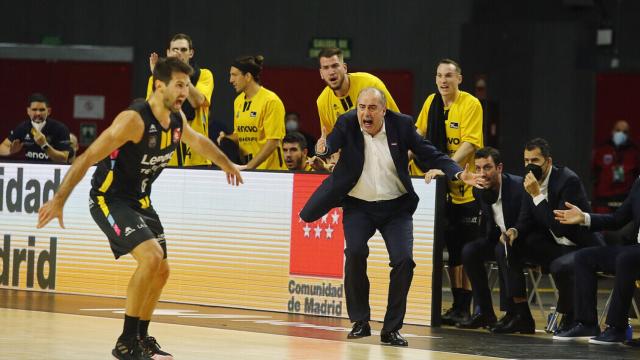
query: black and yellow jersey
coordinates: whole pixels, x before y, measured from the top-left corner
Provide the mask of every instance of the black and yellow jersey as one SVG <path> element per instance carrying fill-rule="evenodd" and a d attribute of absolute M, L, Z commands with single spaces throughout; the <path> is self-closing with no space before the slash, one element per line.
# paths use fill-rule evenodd
<path fill-rule="evenodd" d="M 91 182 L 92 187 L 90 193 L 92 197 L 98 197 L 98 201 L 115 197 L 136 203 L 142 208 L 150 207 L 150 195 L 153 182 L 168 164 L 181 138 L 183 121 L 180 113 L 171 113 L 169 128 L 163 128 L 152 112 L 148 102 L 132 105 L 129 109 L 139 113 L 144 123 L 144 135 L 139 143 L 128 142 L 98 163 Z"/>
<path fill-rule="evenodd" d="M 257 93 L 250 100 L 246 99 L 244 93 L 239 94 L 234 101 L 234 131 L 238 137 L 240 152 L 245 164 L 257 155 L 268 140 L 273 139 L 282 140 L 285 135 L 285 109 L 283 103 L 275 93 L 261 86 Z M 287 170 L 283 156 L 281 141 L 277 148 L 265 161 L 258 165 L 255 169 L 274 170 Z"/>
<path fill-rule="evenodd" d="M 483 147 L 483 112 L 479 100 L 472 95 L 464 91 L 460 91 L 457 98 L 451 106 L 443 108 L 446 115 L 445 128 L 447 147 L 447 155 L 452 157 L 464 141 L 473 144 L 477 149 Z M 449 193 L 454 204 L 460 204 L 473 201 L 472 187 L 461 181 L 449 181 Z M 416 122 L 417 131 L 424 136 L 429 131 L 428 126 L 428 117 L 429 109 L 436 94 L 431 94 L 426 100 Z M 458 164 L 463 168 L 468 164 L 470 170 L 475 168 L 474 158 L 475 150 Z M 424 175 L 415 164 L 411 164 L 411 171 L 412 175 Z"/>
<path fill-rule="evenodd" d="M 332 130 L 337 119 L 341 115 L 352 109 L 356 106 L 358 95 L 362 89 L 369 87 L 374 87 L 382 91 L 385 95 L 387 103 L 387 108 L 393 111 L 400 112 L 394 100 L 384 84 L 380 79 L 368 73 L 360 72 L 346 74 L 349 78 L 349 90 L 347 95 L 343 97 L 336 96 L 333 90 L 328 86 L 324 89 L 317 99 L 317 105 L 321 128 L 325 127 L 328 134 Z"/>

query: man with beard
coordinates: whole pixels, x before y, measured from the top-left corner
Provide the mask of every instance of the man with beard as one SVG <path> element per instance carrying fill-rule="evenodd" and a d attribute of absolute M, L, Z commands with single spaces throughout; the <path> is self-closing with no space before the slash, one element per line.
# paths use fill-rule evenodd
<path fill-rule="evenodd" d="M 331 132 L 336 121 L 339 116 L 354 108 L 357 97 L 361 90 L 368 87 L 373 87 L 377 88 L 383 92 L 386 98 L 387 104 L 387 108 L 393 111 L 399 112 L 398 107 L 383 82 L 378 78 L 368 73 L 363 72 L 347 73 L 347 65 L 344 60 L 342 51 L 338 48 L 325 48 L 319 54 L 319 70 L 321 78 L 327 85 L 317 99 L 318 114 L 319 116 L 321 129 L 324 128 L 327 133 Z"/>
<path fill-rule="evenodd" d="M 462 262 L 471 282 L 475 311 L 470 318 L 457 324 L 461 328 L 470 328 L 491 327 L 496 325 L 496 317 L 493 309 L 491 293 L 488 282 L 485 266 L 486 261 L 495 260 L 495 250 L 497 246 L 506 246 L 500 241 L 503 233 L 516 224 L 524 190 L 522 177 L 503 172 L 503 166 L 500 153 L 496 148 L 486 147 L 475 152 L 475 172 L 481 175 L 481 184 L 483 189 L 473 189 L 474 196 L 480 204 L 483 227 L 479 238 L 466 244 L 462 251 Z M 500 276 L 501 307 L 506 311 L 506 315 L 498 322 L 498 326 L 510 320 L 513 315 L 513 310 L 504 294 L 503 276 Z"/>
<path fill-rule="evenodd" d="M 62 123 L 52 118 L 48 117 L 51 112 L 49 101 L 45 96 L 39 93 L 33 93 L 28 99 L 27 113 L 29 118 L 18 125 L 0 145 L 0 156 L 10 156 L 25 148 L 25 158 L 30 161 L 62 163 L 67 163 L 69 159 L 73 159 L 74 153 L 70 143 L 70 137 L 68 128 Z"/>
<path fill-rule="evenodd" d="M 554 167 L 549 143 L 543 138 L 534 138 L 525 145 L 524 154 L 525 176 L 523 185 L 526 192 L 523 196 L 521 209 L 516 226 L 507 230 L 503 236 L 509 247 L 497 247 L 496 258 L 505 280 L 508 297 L 513 300 L 514 316 L 507 322 L 491 329 L 495 333 L 535 333 L 535 322 L 531 314 L 526 297 L 526 283 L 523 270 L 526 264 L 538 265 L 550 270 L 558 288 L 557 312 L 564 314 L 560 326 L 560 331 L 566 330 L 573 322 L 573 282 L 571 268 L 575 249 L 598 245 L 598 238 L 583 226 L 562 224 L 555 219 L 553 211 L 566 209 L 565 202 L 575 204 L 582 209 L 591 210 L 581 179 L 567 167 Z"/>
<path fill-rule="evenodd" d="M 206 137 L 209 137 L 209 124 L 208 120 L 212 94 L 214 87 L 214 81 L 212 73 L 209 69 L 200 68 L 193 59 L 195 51 L 193 47 L 192 40 L 188 35 L 180 33 L 173 36 L 169 42 L 169 46 L 166 50 L 166 57 L 174 57 L 191 66 L 195 70 L 190 78 L 188 101 L 184 102 L 182 110 L 187 117 L 190 126 L 196 131 Z M 201 154 L 194 152 L 185 144 L 181 142 L 168 166 L 206 166 L 211 165 L 211 161 Z M 152 73 L 159 56 L 155 53 L 150 54 L 150 68 Z M 153 91 L 153 77 L 149 77 L 146 99 L 148 99 Z"/>
<path fill-rule="evenodd" d="M 151 318 L 169 274 L 169 268 L 164 230 L 157 214 L 151 204 L 150 196 L 152 184 L 168 164 L 170 158 L 181 140 L 212 161 L 226 173 L 228 182 L 234 186 L 243 182 L 239 171 L 242 167 L 235 165 L 207 138 L 191 129 L 181 109 L 189 94 L 189 77 L 192 73 L 192 67 L 176 58 L 158 59 L 153 75 L 155 90 L 147 102 L 132 105 L 129 109 L 120 113 L 113 122 L 71 166 L 53 199 L 44 204 L 40 209 L 37 227 L 41 228 L 56 217 L 63 228 L 63 207 L 74 187 L 81 181 L 89 167 L 97 163 L 97 167 L 93 175 L 89 206 L 92 217 L 108 238 L 115 259 L 130 253 L 137 262 L 137 267 L 128 284 L 123 332 L 118 339 L 111 355 L 118 359 L 172 359 L 170 354 L 162 350 L 154 338 L 148 335 L 148 329 Z"/>
<path fill-rule="evenodd" d="M 300 133 L 295 131 L 287 133 L 283 140 L 283 153 L 286 166 L 291 171 L 312 171 L 311 165 L 307 163 L 308 157 L 308 152 L 307 143 L 304 136 Z"/>

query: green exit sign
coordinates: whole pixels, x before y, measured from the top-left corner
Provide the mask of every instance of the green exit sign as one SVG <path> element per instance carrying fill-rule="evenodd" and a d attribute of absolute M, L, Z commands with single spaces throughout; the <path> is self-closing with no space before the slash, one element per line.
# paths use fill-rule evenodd
<path fill-rule="evenodd" d="M 308 54 L 310 58 L 317 58 L 320 51 L 325 48 L 334 47 L 341 49 L 343 53 L 344 59 L 351 59 L 351 40 L 344 38 L 312 38 L 310 44 Z"/>

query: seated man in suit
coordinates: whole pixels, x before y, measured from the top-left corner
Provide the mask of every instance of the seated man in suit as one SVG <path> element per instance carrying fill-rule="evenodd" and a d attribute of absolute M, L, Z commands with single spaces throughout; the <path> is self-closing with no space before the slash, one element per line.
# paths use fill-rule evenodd
<path fill-rule="evenodd" d="M 556 219 L 564 224 L 578 224 L 588 227 L 593 231 L 618 229 L 632 221 L 635 237 L 632 242 L 623 245 L 584 249 L 576 252 L 574 265 L 575 277 L 575 323 L 573 327 L 566 331 L 555 334 L 554 339 L 563 340 L 589 339 L 590 343 L 607 345 L 620 343 L 625 340 L 625 333 L 628 323 L 628 313 L 635 288 L 635 281 L 640 278 L 640 178 L 637 178 L 630 193 L 621 206 L 612 214 L 593 214 L 585 213 L 578 207 L 570 203 L 565 204 L 569 210 L 555 210 Z M 616 274 L 612 298 L 606 320 L 607 328 L 601 333 L 598 325 L 596 304 L 597 296 L 597 271 Z M 638 346 L 638 339 L 630 344 Z"/>
<path fill-rule="evenodd" d="M 407 298 L 415 265 L 412 252 L 413 244 L 413 214 L 417 206 L 419 199 L 413 188 L 408 169 L 408 149 L 432 168 L 442 169 L 450 179 L 457 178 L 471 185 L 477 185 L 480 176 L 462 170 L 456 163 L 425 140 L 416 131 L 411 117 L 386 109 L 385 95 L 380 89 L 369 87 L 359 93 L 356 109 L 341 115 L 329 135 L 324 132 L 316 145 L 316 155 L 327 157 L 340 150 L 340 158 L 332 173 L 314 192 L 300 213 L 301 219 L 306 222 L 315 221 L 336 206 L 343 206 L 343 224 L 346 244 L 345 253 L 345 288 L 347 308 L 350 320 L 355 323 L 347 338 L 358 338 L 371 335 L 369 296 L 369 280 L 366 273 L 369 250 L 367 243 L 377 229 L 381 233 L 389 253 L 391 270 L 387 309 L 381 334 L 381 343 L 407 347 L 407 342 L 399 333 L 405 315 Z"/>
<path fill-rule="evenodd" d="M 475 307 L 474 314 L 467 320 L 456 324 L 461 328 L 470 328 L 491 327 L 496 325 L 496 317 L 493 309 L 492 300 L 485 268 L 485 262 L 495 259 L 496 246 L 505 246 L 499 240 L 501 236 L 507 229 L 515 226 L 521 205 L 522 196 L 524 192 L 522 177 L 503 172 L 503 166 L 500 153 L 496 148 L 486 147 L 475 151 L 475 172 L 481 175 L 483 189 L 473 188 L 474 198 L 478 200 L 481 208 L 481 223 L 483 227 L 483 233 L 482 237 L 466 244 L 462 251 L 462 261 L 471 282 Z M 504 295 L 503 277 L 500 275 L 501 297 L 501 305 L 506 314 L 497 325 L 510 321 L 514 314 L 508 300 Z"/>
<path fill-rule="evenodd" d="M 571 255 L 565 256 L 580 247 L 593 246 L 597 238 L 584 227 L 562 224 L 554 219 L 553 210 L 565 208 L 565 202 L 577 203 L 580 208 L 590 209 L 584 187 L 579 177 L 571 170 L 565 167 L 553 167 L 550 144 L 542 138 L 534 138 L 526 144 L 524 152 L 525 173 L 524 188 L 527 194 L 523 196 L 522 205 L 517 224 L 514 228 L 509 228 L 503 235 L 510 245 L 510 250 L 499 246 L 495 254 L 505 280 L 508 296 L 513 299 L 515 314 L 510 321 L 491 329 L 496 333 L 535 333 L 535 322 L 531 315 L 526 296 L 526 285 L 523 269 L 526 264 L 533 264 L 548 268 L 552 262 L 571 263 Z M 573 284 L 570 271 L 558 271 L 553 274 L 559 293 L 557 311 L 565 315 L 561 324 L 562 330 L 572 322 Z"/>

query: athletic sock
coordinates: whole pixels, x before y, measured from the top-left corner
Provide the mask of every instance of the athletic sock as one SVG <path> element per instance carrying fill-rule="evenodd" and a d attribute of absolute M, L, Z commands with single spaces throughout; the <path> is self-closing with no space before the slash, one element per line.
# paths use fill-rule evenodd
<path fill-rule="evenodd" d="M 120 339 L 132 339 L 137 337 L 138 331 L 139 317 L 132 317 L 125 314 L 124 324 L 123 328 L 123 332 L 120 337 Z"/>
<path fill-rule="evenodd" d="M 138 326 L 138 334 L 141 339 L 143 339 L 147 337 L 148 335 L 148 329 L 150 322 L 150 320 L 140 320 Z"/>
<path fill-rule="evenodd" d="M 459 309 L 465 313 L 469 313 L 472 299 L 472 291 L 461 288 L 459 291 L 460 296 Z"/>

